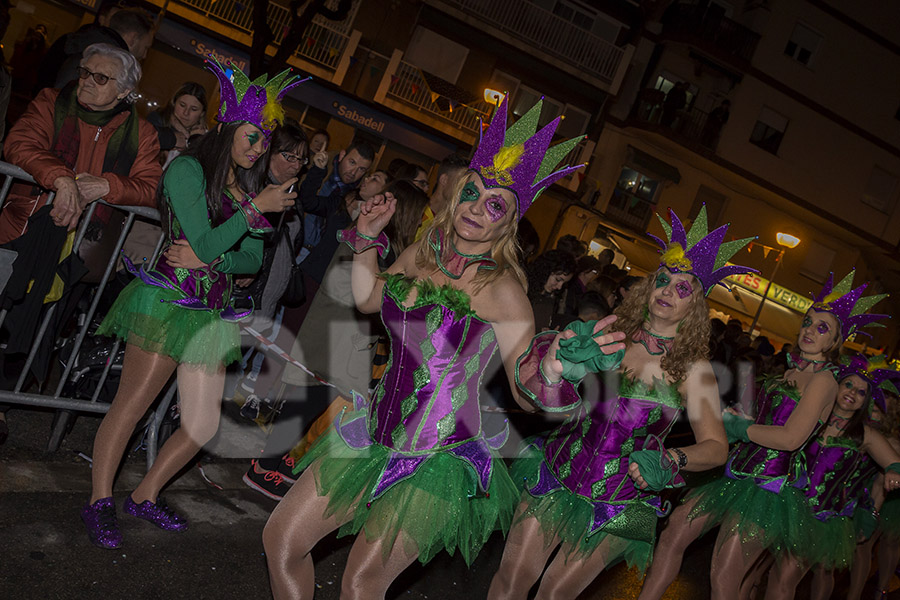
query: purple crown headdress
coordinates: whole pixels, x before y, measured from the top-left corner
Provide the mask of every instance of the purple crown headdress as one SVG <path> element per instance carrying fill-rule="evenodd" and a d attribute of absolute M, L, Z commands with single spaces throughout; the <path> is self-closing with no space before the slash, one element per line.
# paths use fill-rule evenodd
<path fill-rule="evenodd" d="M 658 214 L 657 215 L 669 242 L 648 233 L 660 246 L 661 259 L 660 266 L 664 266 L 673 272 L 690 273 L 698 279 L 707 295 L 717 283 L 728 276 L 758 271 L 744 266 L 726 264 L 728 260 L 755 238 L 751 237 L 738 240 L 724 241 L 729 224 L 724 225 L 709 233 L 706 208 L 704 203 L 688 232 L 674 211 L 669 210 L 671 225 Z"/>
<path fill-rule="evenodd" d="M 875 321 L 889 317 L 889 315 L 879 314 L 867 314 L 868 310 L 889 294 L 881 294 L 865 297 L 861 296 L 869 284 L 865 283 L 854 289 L 853 284 L 855 269 L 844 277 L 838 284 L 834 286 L 834 274 L 831 273 L 822 290 L 814 299 L 812 309 L 821 312 L 829 312 L 837 318 L 841 327 L 842 339 L 846 339 L 858 332 L 860 328 L 871 325 L 884 327 Z"/>
<path fill-rule="evenodd" d="M 874 402 L 882 411 L 886 413 L 886 405 L 884 394 L 887 391 L 897 395 L 900 382 L 900 373 L 887 362 L 884 354 L 874 356 L 869 358 L 860 353 L 841 358 L 841 362 L 837 370 L 837 378 L 839 382 L 852 375 L 856 375 L 863 379 L 869 386 L 871 395 Z"/>
<path fill-rule="evenodd" d="M 580 142 L 583 136 L 564 141 L 549 147 L 561 117 L 556 118 L 539 131 L 537 130 L 542 104 L 542 99 L 507 130 L 507 97 L 504 97 L 486 131 L 481 137 L 469 167 L 479 173 L 486 187 L 503 187 L 515 193 L 519 220 L 540 193 L 554 182 L 572 173 L 584 165 L 567 166 L 557 171 L 553 171 L 562 159 Z"/>
<path fill-rule="evenodd" d="M 226 63 L 226 67 L 233 70 L 233 82 L 227 75 L 225 69 L 214 56 L 209 55 L 206 61 L 206 67 L 217 77 L 220 87 L 220 108 L 216 119 L 222 123 L 245 122 L 255 125 L 268 137 L 283 120 L 285 115 L 280 100 L 288 90 L 310 78 L 302 78 L 288 69 L 266 81 L 267 76 L 263 75 L 252 81 L 239 69 L 231 63 Z"/>

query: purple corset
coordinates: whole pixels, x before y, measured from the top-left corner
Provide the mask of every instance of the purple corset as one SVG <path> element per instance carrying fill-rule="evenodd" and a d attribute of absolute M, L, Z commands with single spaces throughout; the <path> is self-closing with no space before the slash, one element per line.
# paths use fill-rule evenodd
<path fill-rule="evenodd" d="M 550 434 L 544 445 L 544 458 L 557 480 L 569 490 L 591 501 L 621 502 L 652 494 L 639 492 L 628 475 L 629 455 L 635 451 L 645 449 L 660 449 L 656 438 L 662 443 L 683 408 L 676 386 L 657 381 L 652 388 L 641 382 L 623 379 L 617 395 L 601 394 L 602 398 L 591 407 L 589 402 L 583 402 L 574 415 Z"/>
<path fill-rule="evenodd" d="M 481 435 L 481 418 L 478 397 L 482 376 L 497 346 L 492 325 L 477 318 L 468 307 L 468 298 L 449 287 L 438 288 L 429 282 L 418 282 L 416 304 L 411 308 L 404 308 L 401 304 L 413 285 L 409 279 L 392 276 L 385 286 L 381 317 L 390 337 L 390 359 L 385 373 L 374 394 L 370 408 L 368 429 L 373 440 L 397 452 L 420 452 L 461 443 Z"/>
<path fill-rule="evenodd" d="M 829 438 L 826 444 L 820 439 L 814 440 L 799 453 L 804 455 L 803 468 L 798 470 L 798 476 L 793 485 L 803 491 L 815 516 L 822 521 L 835 517 L 851 517 L 856 504 L 855 499 L 851 496 L 852 485 L 859 472 L 861 454 L 858 446 L 853 440 L 845 438 Z"/>
<path fill-rule="evenodd" d="M 793 481 L 792 468 L 795 456 L 800 451 L 786 451 L 767 448 L 751 442 L 741 442 L 734 447 L 726 465 L 726 475 L 734 479 L 753 477 L 759 487 L 778 494 L 785 484 Z M 795 385 L 780 379 L 773 378 L 764 382 L 757 399 L 757 417 L 754 424 L 784 426 L 799 401 L 800 394 Z M 817 434 L 818 428 L 811 433 L 811 437 Z"/>

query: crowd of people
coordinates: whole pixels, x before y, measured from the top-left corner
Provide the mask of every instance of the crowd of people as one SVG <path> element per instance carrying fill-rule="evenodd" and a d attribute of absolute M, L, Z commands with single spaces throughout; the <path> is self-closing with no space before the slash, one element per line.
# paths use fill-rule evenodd
<path fill-rule="evenodd" d="M 93 441 L 92 493 L 80 513 L 91 543 L 107 550 L 124 545 L 112 484 L 134 429 L 174 375 L 179 391 L 180 427 L 163 443 L 156 461 L 122 505 L 122 512 L 176 533 L 188 529 L 188 519 L 159 495 L 217 432 L 224 398 L 238 398 L 242 416 L 271 425 L 262 454 L 249 460 L 245 483 L 277 502 L 262 536 L 275 598 L 313 598 L 315 586 L 312 550 L 331 532 L 355 537 L 341 583 L 341 598 L 379 598 L 412 562 L 428 563 L 439 552 L 459 553 L 470 567 L 495 530 L 505 534 L 505 549 L 487 595 L 491 600 L 525 598 L 576 598 L 600 574 L 620 561 L 646 572 L 640 599 L 661 598 L 679 572 L 684 551 L 698 537 L 718 529 L 709 578 L 713 598 L 792 598 L 803 575 L 812 570 L 814 598 L 830 598 L 836 570 L 851 569 L 851 596 L 860 597 L 877 540 L 881 595 L 900 556 L 900 374 L 881 357 L 839 354 L 844 341 L 887 315 L 869 313 L 881 296 L 863 296 L 867 284 L 853 286 L 854 273 L 825 285 L 805 315 L 794 342 L 776 348 L 735 321 L 711 320 L 706 295 L 727 277 L 753 270 L 727 262 L 751 239 L 725 241 L 728 225 L 709 231 L 704 206 L 687 227 L 673 211 L 661 218 L 658 267 L 645 276 L 632 276 L 612 247 L 590 255 L 584 242 L 568 234 L 545 252 L 525 213 L 547 187 L 581 167 L 559 164 L 572 141 L 551 146 L 559 118 L 538 130 L 541 101 L 508 127 L 505 97 L 469 158 L 450 154 L 434 171 L 400 160 L 381 170 L 373 147 L 360 139 L 335 152 L 327 130 L 309 131 L 286 115 L 280 99 L 303 79 L 290 71 L 256 80 L 209 57 L 220 106 L 208 105 L 212 90 L 185 81 L 162 110 L 142 119 L 131 101 L 153 33 L 148 19 L 138 10 L 119 7 L 52 45 L 36 71 L 39 91 L 14 122 L 2 146 L 5 160 L 27 171 L 38 185 L 15 184 L 0 212 L 0 245 L 23 256 L 14 278 L 32 283 L 4 290 L 5 370 L 17 369 L 58 273 L 66 290 L 49 300 L 68 307 L 52 325 L 58 333 L 108 264 L 123 222 L 114 205 L 157 207 L 161 223 L 132 229 L 124 247 L 122 279 L 95 334 L 121 339 L 126 347 L 117 391 Z M 529 437 L 516 457 L 501 454 L 510 429 L 492 430 L 481 415 L 496 370 L 509 413 L 556 415 L 546 430 Z M 663 491 L 683 488 L 696 471 L 713 475 L 682 491 L 673 510 L 662 500 Z M 674 447 L 667 439 L 679 420 L 689 425 L 688 442 Z M 75 254 L 71 246 L 78 230 L 85 234 Z M 228 372 L 238 383 L 226 391 Z"/>

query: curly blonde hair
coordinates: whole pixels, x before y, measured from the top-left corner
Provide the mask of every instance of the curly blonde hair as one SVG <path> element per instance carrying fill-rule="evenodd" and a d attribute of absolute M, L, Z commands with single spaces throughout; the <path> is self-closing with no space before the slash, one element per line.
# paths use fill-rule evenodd
<path fill-rule="evenodd" d="M 663 355 L 660 365 L 673 382 L 683 380 L 692 363 L 699 360 L 709 360 L 709 341 L 711 329 L 708 307 L 701 286 L 696 281 L 688 313 L 680 323 L 670 351 Z M 620 331 L 626 333 L 626 344 L 632 344 L 631 337 L 646 321 L 649 308 L 649 298 L 655 288 L 656 273 L 652 273 L 634 285 L 625 300 L 614 312 L 618 318 L 611 328 L 615 331 Z"/>
<path fill-rule="evenodd" d="M 526 291 L 527 283 L 525 274 L 518 262 L 517 219 L 517 210 L 513 210 L 502 235 L 491 246 L 491 258 L 498 264 L 496 269 L 478 271 L 473 281 L 474 288 L 476 293 L 486 285 L 500 279 L 509 270 Z M 453 242 L 456 236 L 453 221 L 463 187 L 477 175 L 471 169 L 465 176 L 460 177 L 453 191 L 450 205 L 437 215 L 422 237 L 415 259 L 416 266 L 423 271 L 432 271 L 438 268 L 434 252 L 428 241 L 434 231 L 438 229 L 445 233 L 445 239 L 449 242 Z"/>

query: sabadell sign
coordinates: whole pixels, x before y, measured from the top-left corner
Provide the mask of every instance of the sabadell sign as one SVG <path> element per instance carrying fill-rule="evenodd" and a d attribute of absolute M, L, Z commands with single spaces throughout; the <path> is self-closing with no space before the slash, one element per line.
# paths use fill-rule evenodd
<path fill-rule="evenodd" d="M 367 117 L 353 109 L 348 108 L 346 105 L 334 102 L 332 106 L 337 110 L 337 115 L 345 119 L 376 132 L 383 132 L 385 124 L 383 120 L 379 120 L 373 117 Z"/>

